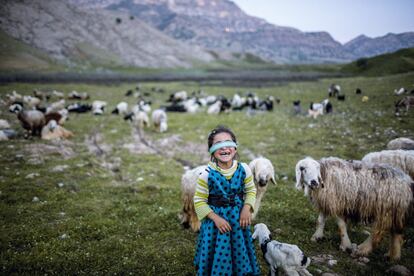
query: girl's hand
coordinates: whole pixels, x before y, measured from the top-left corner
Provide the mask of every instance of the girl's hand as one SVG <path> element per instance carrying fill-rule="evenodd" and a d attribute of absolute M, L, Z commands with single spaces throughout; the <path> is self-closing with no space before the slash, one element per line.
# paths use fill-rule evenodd
<path fill-rule="evenodd" d="M 250 205 L 245 204 L 242 209 L 240 216 L 240 220 L 239 222 L 241 227 L 243 228 L 248 227 L 251 223 L 252 214 L 251 213 L 251 209 Z"/>
<path fill-rule="evenodd" d="M 215 224 L 215 225 L 219 230 L 221 234 L 231 231 L 232 229 L 229 223 L 224 219 L 216 214 L 212 212 L 208 214 L 208 218 L 210 218 Z"/>

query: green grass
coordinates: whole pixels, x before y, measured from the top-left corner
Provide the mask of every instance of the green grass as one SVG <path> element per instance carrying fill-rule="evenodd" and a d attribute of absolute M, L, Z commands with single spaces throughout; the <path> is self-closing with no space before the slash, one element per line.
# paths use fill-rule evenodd
<path fill-rule="evenodd" d="M 133 153 L 123 146 L 136 142 L 131 134 L 131 127 L 119 117 L 109 114 L 94 117 L 90 114 L 72 115 L 64 126 L 75 133 L 73 139 L 56 147 L 55 143 L 36 139 L 17 139 L 0 143 L 0 273 L 4 275 L 17 274 L 79 274 L 190 275 L 195 274 L 192 263 L 197 235 L 181 227 L 177 216 L 180 211 L 180 182 L 184 169 L 175 159 L 186 159 L 197 165 L 206 161 L 200 151 L 206 150 L 206 135 L 218 123 L 230 126 L 236 134 L 240 144 L 239 153 L 242 161 L 249 162 L 250 154 L 265 156 L 271 160 L 279 176 L 287 176 L 289 180 L 279 180 L 277 186 L 269 186 L 256 221 L 266 223 L 278 240 L 299 245 L 307 255 L 331 254 L 339 263 L 331 268 L 326 264 L 311 264 L 310 271 L 315 274 L 328 271 L 342 275 L 381 275 L 395 263 L 386 262 L 383 256 L 387 249 L 387 239 L 369 256 L 370 262 L 363 267 L 347 254 L 340 251 L 337 230 L 333 219 L 328 220 L 325 240 L 319 243 L 309 242 L 314 231 L 317 213 L 302 193 L 294 190 L 294 167 L 297 161 L 306 156 L 317 158 L 335 156 L 346 159 L 359 159 L 368 152 L 382 150 L 388 141 L 399 136 L 414 137 L 414 112 L 400 118 L 394 116 L 395 87 L 411 87 L 414 73 L 393 76 L 372 78 L 362 77 L 320 80 L 313 82 L 296 82 L 253 89 L 240 87 L 209 86 L 191 82 L 157 83 L 142 83 L 142 90 L 150 93 L 154 108 L 164 104 L 170 92 L 181 90 L 191 91 L 202 89 L 209 94 L 232 96 L 236 92 L 254 91 L 262 98 L 267 95 L 272 95 L 282 100 L 273 112 L 247 116 L 244 111 L 209 117 L 204 110 L 194 115 L 169 113 L 169 131 L 161 134 L 151 129 L 145 129 L 145 137 L 152 142 L 173 137 L 180 138 L 162 148 L 164 156 L 155 154 Z M 126 90 L 133 88 L 134 84 L 106 85 L 64 84 L 22 84 L 15 83 L 0 86 L 0 97 L 13 90 L 28 95 L 34 89 L 54 89 L 68 93 L 73 90 L 88 92 L 95 99 L 108 100 L 108 112 L 122 99 L 134 104 L 135 99 L 123 97 Z M 339 83 L 347 97 L 345 103 L 332 99 L 335 113 L 315 119 L 293 115 L 292 101 L 300 98 L 304 111 L 311 101 L 316 102 L 327 97 L 327 89 L 332 82 Z M 406 230 L 402 258 L 398 263 L 414 271 L 414 229 L 411 224 Z M 96 132 L 103 134 L 101 143 L 113 146 L 109 156 L 99 157 L 89 152 L 85 142 L 86 137 Z M 66 160 L 58 153 L 47 153 L 44 149 L 40 158 L 31 156 L 29 150 L 39 146 L 73 150 L 74 156 Z M 362 225 L 353 225 L 349 231 L 351 241 L 359 243 L 365 238 Z M 110 162 L 115 156 L 122 159 L 120 170 L 113 172 L 100 166 L 104 162 Z M 21 134 L 21 130 L 14 115 L 7 112 L 2 105 L 0 118 L 7 119 Z M 262 273 L 267 274 L 267 267 L 257 246 Z M 57 165 L 69 165 L 63 172 L 52 172 Z M 151 92 L 154 86 L 166 89 L 165 93 Z M 362 88 L 362 95 L 354 95 L 355 87 Z M 363 95 L 368 96 L 370 101 L 364 103 L 360 100 Z M 32 173 L 39 173 L 32 179 L 25 177 Z M 39 202 L 31 201 L 38 196 Z"/>
<path fill-rule="evenodd" d="M 357 74 L 361 75 L 370 76 L 384 76 L 394 74 L 399 74 L 414 71 L 414 48 L 405 48 L 392 53 L 380 55 L 370 58 L 361 58 L 351 63 L 344 65 L 341 71 L 345 73 Z"/>

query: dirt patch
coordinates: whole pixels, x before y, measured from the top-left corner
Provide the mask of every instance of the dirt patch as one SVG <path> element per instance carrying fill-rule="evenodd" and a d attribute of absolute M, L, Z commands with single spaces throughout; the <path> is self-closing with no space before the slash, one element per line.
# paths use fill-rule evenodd
<path fill-rule="evenodd" d="M 73 143 L 69 141 L 65 140 L 55 140 L 57 141 L 52 140 L 49 144 L 38 143 L 32 144 L 25 146 L 24 151 L 28 154 L 28 158 L 29 162 L 42 163 L 47 156 L 55 154 L 58 154 L 66 160 L 72 158 L 76 156 L 76 154 L 72 148 L 73 147 Z"/>
<path fill-rule="evenodd" d="M 158 154 L 175 160 L 185 166 L 193 167 L 199 164 L 207 163 L 209 159 L 209 155 L 205 144 L 196 143 L 183 141 L 180 135 L 175 134 L 158 140 L 150 140 L 145 133 L 136 129 L 132 131 L 133 143 L 124 145 L 131 153 L 138 154 Z"/>

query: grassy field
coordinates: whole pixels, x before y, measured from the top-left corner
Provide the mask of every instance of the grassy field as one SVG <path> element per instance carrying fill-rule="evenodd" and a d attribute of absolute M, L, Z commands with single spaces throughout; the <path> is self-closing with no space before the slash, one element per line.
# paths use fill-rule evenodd
<path fill-rule="evenodd" d="M 208 159 L 206 138 L 209 131 L 218 124 L 225 124 L 234 130 L 240 144 L 239 154 L 242 161 L 247 162 L 260 154 L 271 160 L 279 177 L 278 185 L 269 187 L 256 221 L 266 223 L 277 240 L 299 245 L 308 256 L 332 255 L 338 264 L 330 266 L 325 262 L 313 262 L 308 269 L 314 274 L 329 272 L 345 275 L 383 275 L 394 263 L 386 261 L 383 255 L 387 250 L 387 238 L 369 257 L 369 262 L 364 264 L 339 250 L 339 239 L 335 222 L 331 219 L 327 221 L 326 240 L 314 244 L 309 240 L 314 231 L 317 213 L 302 193 L 294 189 L 294 167 L 297 161 L 306 156 L 317 158 L 332 156 L 348 159 L 359 159 L 367 153 L 384 149 L 388 141 L 397 137 L 414 137 L 414 111 L 403 117 L 394 117 L 394 89 L 404 86 L 409 90 L 413 89 L 414 73 L 385 77 L 328 79 L 312 82 L 298 82 L 251 88 L 218 86 L 186 82 L 164 83 L 142 83 L 142 90 L 151 94 L 153 109 L 165 103 L 170 92 L 181 90 L 191 91 L 202 89 L 208 94 L 231 96 L 236 92 L 253 91 L 261 97 L 272 95 L 281 100 L 273 112 L 249 114 L 242 112 L 208 116 L 204 110 L 194 115 L 169 113 L 168 132 L 160 134 L 149 128 L 144 131 L 145 139 L 161 152 L 157 154 L 145 148 L 130 125 L 119 116 L 111 115 L 109 111 L 101 117 L 88 114 L 72 115 L 64 126 L 76 134 L 70 141 L 56 142 L 20 138 L 0 143 L 0 275 L 23 274 L 73 274 L 190 275 L 194 275 L 193 258 L 197 235 L 180 226 L 178 216 L 181 208 L 180 195 L 180 182 L 184 169 L 181 161 L 195 165 L 205 164 Z M 136 84 L 104 85 L 60 84 L 23 84 L 13 83 L 0 86 L 0 97 L 14 90 L 23 94 L 30 94 L 35 87 L 42 90 L 54 89 L 68 93 L 73 90 L 88 92 L 95 99 L 107 100 L 110 110 L 122 99 L 132 104 L 135 100 L 123 95 Z M 294 115 L 292 101 L 300 99 L 304 111 L 311 101 L 318 102 L 327 97 L 327 89 L 332 82 L 340 84 L 347 99 L 343 102 L 332 99 L 334 113 L 313 119 L 304 115 Z M 414 228 L 411 224 L 406 230 L 402 258 L 398 263 L 414 272 Z M 349 231 L 351 241 L 359 243 L 365 239 L 364 225 L 352 225 Z M 9 120 L 13 127 L 22 133 L 15 116 L 1 106 L 0 118 Z M 258 245 L 257 252 L 263 274 L 268 273 Z M 164 88 L 165 93 L 152 92 L 152 87 Z M 356 87 L 362 88 L 363 95 L 355 95 Z M 368 102 L 362 102 L 361 96 L 369 96 Z"/>

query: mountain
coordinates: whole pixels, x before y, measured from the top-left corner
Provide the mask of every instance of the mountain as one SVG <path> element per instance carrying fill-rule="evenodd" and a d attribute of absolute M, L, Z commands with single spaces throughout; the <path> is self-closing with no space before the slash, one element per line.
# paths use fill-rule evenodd
<path fill-rule="evenodd" d="M 343 45 L 346 51 L 353 53 L 356 58 L 365 57 L 370 57 L 383 54 L 388 53 L 394 52 L 402 48 L 407 48 L 414 47 L 414 32 L 405 32 L 407 33 L 397 34 L 390 33 L 384 36 L 375 38 L 370 38 L 366 36 L 362 35 Z"/>
<path fill-rule="evenodd" d="M 270 60 L 277 63 L 308 63 L 341 62 L 352 60 L 353 56 L 344 50 L 341 44 L 334 40 L 327 32 L 319 32 L 305 33 L 293 28 L 273 25 L 262 19 L 250 16 L 245 13 L 235 4 L 231 1 L 225 0 L 114 0 L 97 1 L 93 0 L 67 0 L 76 5 L 86 7 L 94 7 L 98 5 L 107 9 L 126 12 L 142 20 L 173 38 L 217 52 L 230 52 L 251 53 L 265 60 Z"/>
<path fill-rule="evenodd" d="M 2 1 L 0 8 L 0 28 L 11 37 L 46 53 L 63 64 L 72 66 L 79 64 L 90 66 L 130 66 L 156 68 L 161 67 L 190 67 L 194 65 L 215 60 L 212 55 L 199 47 L 190 46 L 185 43 L 178 41 L 155 29 L 138 19 L 127 14 L 101 9 L 82 9 L 58 0 L 21 0 L 19 1 Z"/>

